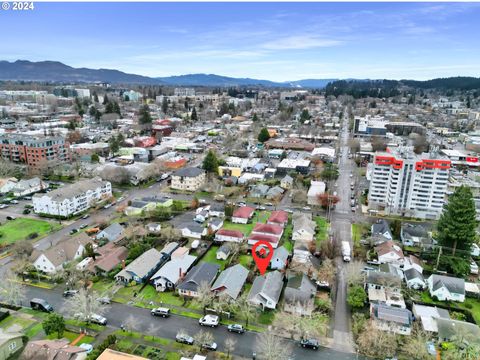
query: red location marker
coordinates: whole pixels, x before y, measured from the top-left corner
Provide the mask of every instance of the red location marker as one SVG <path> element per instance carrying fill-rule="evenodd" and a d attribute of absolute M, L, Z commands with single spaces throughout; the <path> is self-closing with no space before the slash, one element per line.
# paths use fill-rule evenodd
<path fill-rule="evenodd" d="M 268 266 L 273 255 L 273 250 L 272 246 L 269 242 L 265 241 L 258 241 L 253 245 L 252 250 L 252 255 L 255 262 L 259 270 L 261 275 L 264 275 Z M 258 246 L 261 248 L 257 251 Z M 267 251 L 268 248 L 268 253 Z"/>

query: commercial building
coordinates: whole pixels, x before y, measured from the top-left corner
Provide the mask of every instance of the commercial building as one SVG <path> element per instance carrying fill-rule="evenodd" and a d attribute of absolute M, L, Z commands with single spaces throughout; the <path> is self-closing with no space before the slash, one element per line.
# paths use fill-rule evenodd
<path fill-rule="evenodd" d="M 171 177 L 171 188 L 173 189 L 191 191 L 197 191 L 205 182 L 206 176 L 204 170 L 194 167 L 184 168 L 175 172 Z"/>
<path fill-rule="evenodd" d="M 65 162 L 69 160 L 69 145 L 62 136 L 46 136 L 18 134 L 9 134 L 0 134 L 0 146 L 2 159 L 20 163 L 24 163 L 31 167 L 36 168 L 44 166 L 49 162 L 58 161 Z"/>
<path fill-rule="evenodd" d="M 377 208 L 384 209 L 386 213 L 423 218 L 435 219 L 440 216 L 446 197 L 451 161 L 436 154 L 425 154 L 418 155 L 414 154 L 411 147 L 401 147 L 385 152 L 376 152 L 372 167 L 368 199 L 370 208 Z"/>
<path fill-rule="evenodd" d="M 111 182 L 103 181 L 99 178 L 79 181 L 75 183 L 58 189 L 45 194 L 37 194 L 33 196 L 33 200 L 34 212 L 38 214 L 43 214 L 55 216 L 67 217 L 84 211 L 101 201 L 112 197 L 112 189 Z"/>
<path fill-rule="evenodd" d="M 176 96 L 187 97 L 191 97 L 195 96 L 195 89 L 193 88 L 175 88 L 174 91 L 174 95 Z"/>

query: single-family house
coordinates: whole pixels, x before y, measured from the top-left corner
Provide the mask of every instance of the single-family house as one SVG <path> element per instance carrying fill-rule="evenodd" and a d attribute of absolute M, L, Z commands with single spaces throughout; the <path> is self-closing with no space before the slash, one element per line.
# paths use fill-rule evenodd
<path fill-rule="evenodd" d="M 232 251 L 232 248 L 229 243 L 225 243 L 217 249 L 216 254 L 216 259 L 219 260 L 226 260 L 230 255 Z"/>
<path fill-rule="evenodd" d="M 233 213 L 231 221 L 234 223 L 247 224 L 249 220 L 253 217 L 255 210 L 253 207 L 248 206 L 244 206 L 236 209 Z"/>
<path fill-rule="evenodd" d="M 14 188 L 18 181 L 19 180 L 14 177 L 10 177 L 12 178 L 1 178 L 0 181 L 0 193 L 3 194 L 9 193 Z"/>
<path fill-rule="evenodd" d="M 271 224 L 276 225 L 283 227 L 287 226 L 289 216 L 287 212 L 282 210 L 277 210 L 279 211 L 272 211 L 270 216 L 267 221 L 267 224 Z"/>
<path fill-rule="evenodd" d="M 6 332 L 0 331 L 0 359 L 4 360 L 8 359 L 13 358 L 13 354 L 17 353 L 19 351 L 23 348 L 23 334 L 14 332 Z"/>
<path fill-rule="evenodd" d="M 267 192 L 265 198 L 271 200 L 280 199 L 285 191 L 282 187 L 276 186 L 272 186 Z"/>
<path fill-rule="evenodd" d="M 131 353 L 126 353 L 106 348 L 100 355 L 97 359 L 98 360 L 148 360 L 147 358 L 130 354 Z M 205 360 L 206 358 L 204 359 L 194 359 L 197 360 Z"/>
<path fill-rule="evenodd" d="M 273 270 L 282 270 L 286 268 L 288 261 L 289 253 L 287 249 L 283 246 L 281 246 L 274 250 L 272 257 L 270 261 L 270 268 Z"/>
<path fill-rule="evenodd" d="M 410 335 L 413 321 L 413 317 L 411 311 L 407 309 L 390 306 L 382 304 L 371 304 L 371 317 L 373 325 L 379 330 L 393 332 L 397 334 L 406 335 Z"/>
<path fill-rule="evenodd" d="M 409 269 L 412 268 L 416 269 L 418 272 L 423 273 L 423 265 L 421 260 L 417 257 L 413 255 L 410 255 L 404 258 L 403 269 L 404 271 Z"/>
<path fill-rule="evenodd" d="M 140 283 L 147 281 L 150 276 L 156 272 L 158 268 L 162 265 L 165 260 L 164 254 L 153 248 L 148 250 L 133 261 L 115 276 L 115 280 L 122 283 L 127 284 L 133 281 Z"/>
<path fill-rule="evenodd" d="M 270 188 L 268 185 L 260 184 L 252 187 L 252 188 L 250 191 L 250 197 L 255 198 L 262 198 L 266 196 Z"/>
<path fill-rule="evenodd" d="M 201 225 L 197 223 L 192 221 L 193 222 L 186 223 L 179 226 L 180 231 L 181 229 L 182 235 L 183 237 L 188 238 L 201 239 L 201 237 L 207 235 L 207 228 L 206 228 Z"/>
<path fill-rule="evenodd" d="M 34 267 L 39 271 L 51 274 L 55 273 L 62 268 L 64 264 L 82 257 L 84 253 L 86 244 L 93 242 L 84 232 L 74 237 L 65 239 L 59 242 L 54 246 L 46 250 L 41 251 L 37 250 L 33 251 L 30 257 Z"/>
<path fill-rule="evenodd" d="M 201 284 L 205 283 L 211 286 L 218 273 L 220 267 L 218 264 L 214 264 L 205 262 L 201 262 L 192 268 L 188 273 L 184 280 L 177 286 L 177 290 L 180 295 L 185 296 L 194 297 L 198 297 L 198 291 Z"/>
<path fill-rule="evenodd" d="M 393 236 L 390 230 L 390 228 L 388 222 L 384 219 L 378 219 L 375 223 L 371 225 L 371 234 L 374 235 L 381 235 L 387 239 L 389 240 L 393 240 Z"/>
<path fill-rule="evenodd" d="M 154 233 L 152 234 L 159 233 L 161 230 L 161 224 L 159 223 L 150 223 L 146 225 L 146 228 L 149 233 Z"/>
<path fill-rule="evenodd" d="M 236 242 L 240 243 L 244 241 L 245 237 L 243 233 L 242 232 L 238 230 L 233 230 L 227 229 L 221 228 L 223 229 L 218 230 L 215 235 L 215 241 L 218 242 Z"/>
<path fill-rule="evenodd" d="M 171 187 L 172 189 L 188 191 L 197 191 L 205 182 L 206 176 L 205 171 L 196 167 L 191 167 L 178 170 L 171 175 Z"/>
<path fill-rule="evenodd" d="M 314 303 L 314 299 L 316 292 L 316 284 L 304 274 L 298 274 L 289 278 L 284 293 L 284 311 L 302 316 L 311 315 L 315 307 Z"/>
<path fill-rule="evenodd" d="M 123 237 L 123 234 L 124 230 L 123 226 L 118 223 L 113 223 L 97 234 L 96 237 L 97 240 L 101 239 L 105 239 L 111 242 L 113 242 L 117 241 Z"/>
<path fill-rule="evenodd" d="M 293 178 L 287 174 L 281 179 L 280 184 L 281 187 L 286 190 L 291 189 L 293 185 Z"/>
<path fill-rule="evenodd" d="M 294 244 L 293 255 L 292 262 L 299 263 L 307 263 L 312 253 L 310 250 L 310 242 L 300 241 L 296 241 Z"/>
<path fill-rule="evenodd" d="M 407 223 L 402 223 L 400 235 L 401 240 L 404 246 L 422 246 L 430 244 L 431 240 L 429 234 L 427 230 L 423 225 Z"/>
<path fill-rule="evenodd" d="M 303 213 L 297 212 L 292 215 L 293 220 L 292 221 L 293 225 L 292 236 L 292 241 L 299 241 L 310 242 L 314 240 L 316 224 L 312 219 L 311 213 Z"/>
<path fill-rule="evenodd" d="M 217 279 L 212 286 L 211 290 L 218 294 L 227 294 L 231 299 L 236 300 L 238 297 L 245 283 L 248 276 L 248 270 L 240 264 L 235 265 L 230 267 L 221 272 Z"/>
<path fill-rule="evenodd" d="M 391 240 L 383 243 L 375 247 L 375 251 L 378 256 L 378 261 L 381 263 L 403 264 L 404 260 L 404 255 L 402 249 Z"/>
<path fill-rule="evenodd" d="M 28 342 L 20 357 L 23 360 L 37 359 L 60 360 L 83 360 L 87 358 L 87 349 L 77 346 L 70 345 L 71 340 L 63 339 L 57 339 L 53 340 L 37 340 Z"/>
<path fill-rule="evenodd" d="M 436 333 L 438 332 L 437 319 L 441 318 L 446 319 L 450 319 L 448 310 L 432 306 L 419 305 L 414 303 L 412 307 L 412 311 L 414 316 L 416 320 L 420 320 L 423 330 L 426 331 Z"/>
<path fill-rule="evenodd" d="M 30 179 L 22 180 L 18 181 L 15 185 L 11 190 L 16 198 L 17 197 L 26 196 L 40 191 L 48 188 L 50 184 L 43 182 L 40 178 L 36 177 Z"/>
<path fill-rule="evenodd" d="M 208 223 L 208 228 L 213 232 L 217 232 L 223 226 L 224 222 L 222 218 L 212 218 Z"/>
<path fill-rule="evenodd" d="M 94 274 L 105 275 L 107 274 L 121 264 L 127 259 L 128 253 L 128 249 L 123 246 L 116 246 L 114 242 L 110 242 L 105 245 L 101 247 L 97 247 L 94 251 L 98 254 L 96 257 L 88 266 L 88 270 Z"/>
<path fill-rule="evenodd" d="M 262 309 L 268 308 L 269 309 L 275 309 L 279 301 L 283 286 L 283 274 L 278 271 L 273 271 L 264 275 L 256 277 L 251 288 L 248 296 L 248 300 L 251 304 L 262 307 Z"/>
<path fill-rule="evenodd" d="M 225 204 L 220 202 L 215 202 L 210 205 L 209 214 L 210 216 L 215 217 L 224 217 L 225 215 Z"/>
<path fill-rule="evenodd" d="M 248 239 L 248 245 L 254 245 L 257 241 L 261 240 L 270 242 L 273 248 L 276 248 L 283 234 L 284 228 L 278 225 L 270 224 L 257 223 L 253 229 Z"/>
<path fill-rule="evenodd" d="M 474 340 L 480 338 L 480 328 L 475 324 L 463 321 L 450 319 L 440 318 L 436 319 L 437 324 L 439 341 L 449 341 L 459 336 L 463 338 Z"/>
<path fill-rule="evenodd" d="M 404 275 L 406 283 L 408 288 L 411 288 L 416 290 L 420 290 L 424 289 L 428 286 L 427 285 L 422 273 L 412 267 L 406 270 L 404 270 Z"/>
<path fill-rule="evenodd" d="M 365 287 L 367 290 L 371 288 L 376 289 L 397 289 L 400 293 L 401 285 L 401 278 L 393 274 L 385 272 L 377 271 L 368 271 L 365 280 Z"/>
<path fill-rule="evenodd" d="M 177 257 L 172 255 L 172 259 L 164 264 L 151 278 L 151 282 L 155 287 L 157 291 L 173 290 L 176 286 L 185 276 L 197 258 L 194 256 L 186 254 L 181 257 Z"/>
<path fill-rule="evenodd" d="M 465 279 L 433 274 L 427 279 L 428 288 L 431 296 L 436 298 L 441 301 L 453 301 L 464 302 L 465 298 Z"/>

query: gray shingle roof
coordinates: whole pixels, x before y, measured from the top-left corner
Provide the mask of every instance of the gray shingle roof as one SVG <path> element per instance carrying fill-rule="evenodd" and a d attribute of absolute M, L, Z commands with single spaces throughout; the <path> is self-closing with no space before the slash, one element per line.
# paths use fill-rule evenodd
<path fill-rule="evenodd" d="M 224 287 L 223 293 L 224 292 L 229 295 L 233 299 L 237 299 L 246 280 L 248 275 L 248 270 L 240 264 L 238 264 L 224 270 L 219 276 L 213 285 L 212 290 L 220 289 Z"/>
<path fill-rule="evenodd" d="M 406 280 L 411 280 L 416 278 L 422 280 L 420 281 L 424 281 L 424 278 L 422 274 L 415 269 L 413 268 L 411 268 L 403 272 Z"/>
<path fill-rule="evenodd" d="M 107 181 L 103 181 L 99 178 L 90 179 L 78 181 L 70 185 L 65 186 L 58 189 L 54 190 L 47 194 L 35 194 L 34 197 L 41 197 L 46 196 L 50 198 L 54 201 L 59 202 L 63 201 L 66 199 L 70 199 L 75 196 L 79 194 L 87 192 L 89 190 L 94 190 L 107 184 Z"/>
<path fill-rule="evenodd" d="M 111 225 L 106 228 L 97 235 L 98 238 L 106 238 L 110 241 L 114 241 L 118 239 L 122 234 L 124 230 L 124 228 L 118 223 L 112 223 Z"/>
<path fill-rule="evenodd" d="M 186 273 L 190 268 L 196 259 L 196 257 L 191 255 L 187 254 L 180 258 L 175 258 L 169 261 L 163 266 L 153 275 L 151 279 L 154 280 L 162 277 L 174 284 L 176 284 L 180 278 L 180 273 Z"/>
<path fill-rule="evenodd" d="M 403 325 L 407 325 L 411 324 L 412 320 L 412 314 L 410 310 L 390 306 L 381 304 L 374 304 L 373 307 L 374 311 L 373 312 L 373 316 L 378 319 L 385 321 L 394 322 Z"/>
<path fill-rule="evenodd" d="M 438 333 L 440 339 L 451 339 L 454 335 L 458 334 L 462 336 L 471 336 L 472 339 L 478 339 L 480 336 L 480 329 L 477 325 L 463 321 L 448 319 L 441 318 L 437 318 L 436 321 L 437 321 Z"/>
<path fill-rule="evenodd" d="M 128 273 L 132 273 L 141 278 L 143 278 L 149 274 L 151 270 L 158 265 L 162 258 L 162 254 L 158 251 L 153 248 L 147 251 L 141 255 L 133 261 L 124 269 L 118 273 L 115 277 L 122 277 L 129 278 L 132 276 Z"/>
<path fill-rule="evenodd" d="M 204 170 L 200 169 L 196 167 L 187 167 L 189 168 L 184 168 L 177 171 L 173 174 L 173 176 L 188 177 L 196 177 L 204 173 Z"/>
<path fill-rule="evenodd" d="M 371 228 L 372 235 L 376 234 L 380 234 L 389 233 L 391 236 L 391 234 L 388 222 L 386 220 L 382 219 L 381 219 L 372 225 L 372 230 Z"/>
<path fill-rule="evenodd" d="M 452 293 L 465 294 L 465 280 L 463 279 L 433 274 L 431 277 L 432 282 L 432 286 L 433 292 L 444 286 Z"/>
<path fill-rule="evenodd" d="M 253 284 L 248 296 L 248 300 L 252 300 L 258 296 L 267 296 L 274 301 L 278 303 L 283 286 L 283 275 L 278 271 L 268 272 L 266 275 L 256 277 Z"/>
<path fill-rule="evenodd" d="M 197 291 L 201 283 L 205 282 L 211 285 L 221 267 L 217 264 L 214 264 L 205 262 L 201 262 L 194 267 L 187 275 L 185 279 L 178 287 L 178 289 L 183 290 Z"/>
<path fill-rule="evenodd" d="M 300 274 L 292 277 L 288 280 L 284 296 L 285 302 L 293 304 L 299 302 L 303 304 L 307 303 L 308 301 L 312 299 L 316 292 L 316 285 L 304 274 Z"/>

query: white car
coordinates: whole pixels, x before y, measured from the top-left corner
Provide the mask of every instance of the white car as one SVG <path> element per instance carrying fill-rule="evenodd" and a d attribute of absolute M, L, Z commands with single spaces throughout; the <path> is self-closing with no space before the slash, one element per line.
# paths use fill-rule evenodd
<path fill-rule="evenodd" d="M 107 323 L 107 319 L 104 317 L 100 315 L 96 314 L 92 314 L 90 317 L 90 321 L 93 323 L 99 324 L 100 325 L 104 325 L 104 327 Z"/>
<path fill-rule="evenodd" d="M 199 324 L 202 326 L 209 326 L 214 327 L 218 326 L 219 322 L 219 318 L 217 315 L 213 315 L 207 314 L 209 315 L 206 315 L 200 319 L 199 320 Z"/>

